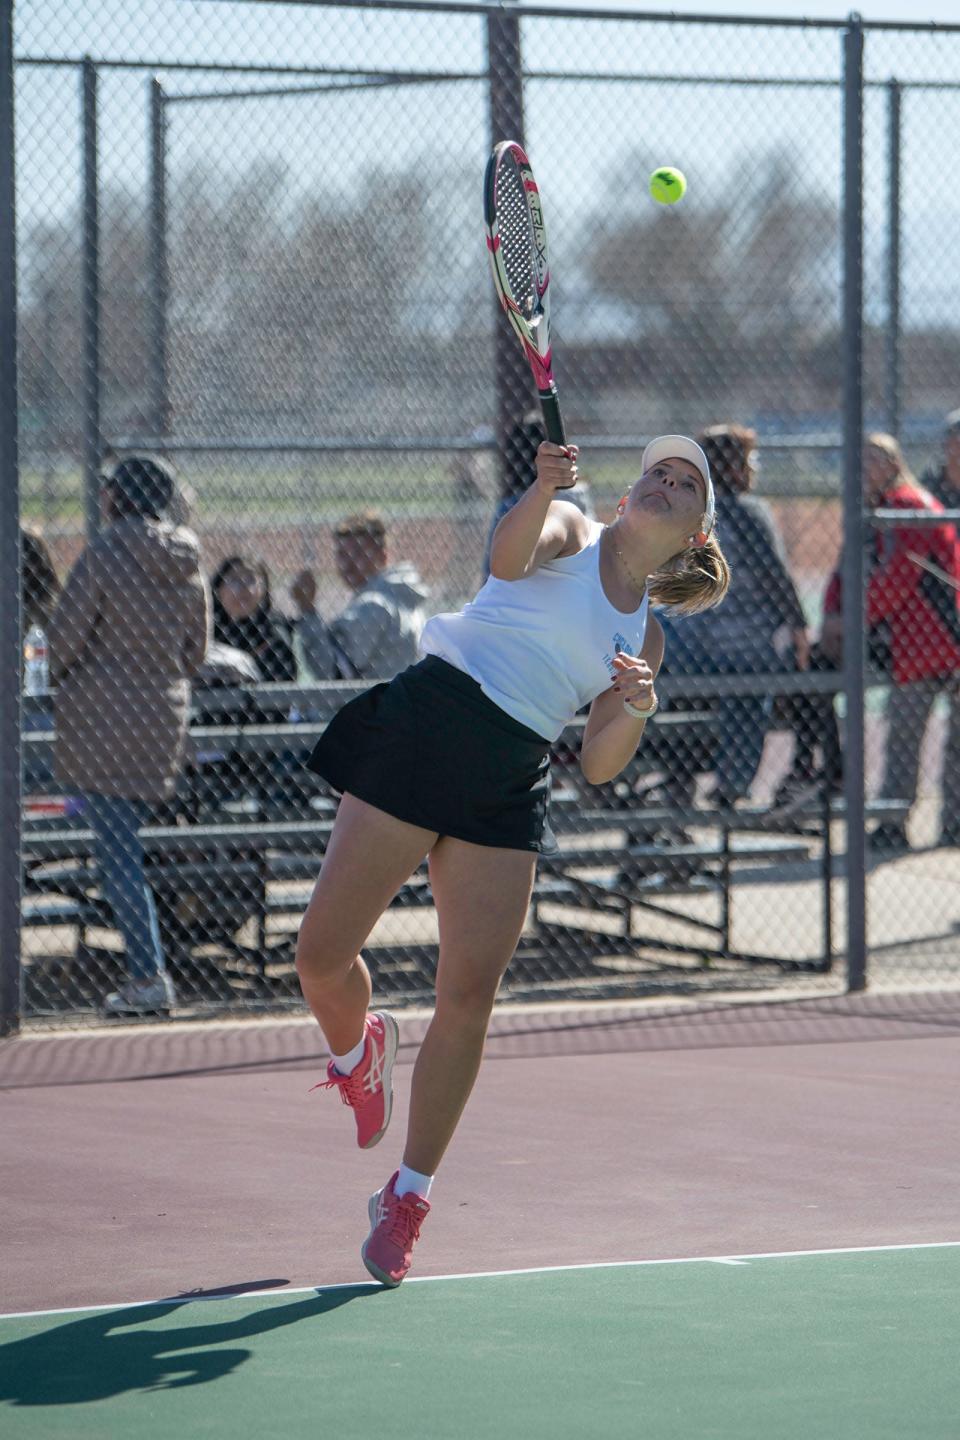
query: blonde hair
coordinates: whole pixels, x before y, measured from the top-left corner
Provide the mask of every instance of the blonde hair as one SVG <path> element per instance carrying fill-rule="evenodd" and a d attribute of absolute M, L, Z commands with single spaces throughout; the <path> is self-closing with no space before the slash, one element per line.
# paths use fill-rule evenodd
<path fill-rule="evenodd" d="M 337 538 L 344 539 L 349 538 L 366 539 L 381 547 L 385 545 L 386 537 L 386 523 L 378 510 L 368 509 L 348 516 L 335 525 L 334 533 Z"/>
<path fill-rule="evenodd" d="M 696 614 L 716 606 L 724 599 L 730 584 L 731 572 L 716 537 L 711 534 L 702 547 L 688 547 L 649 575 L 647 585 L 651 603 L 679 614 Z"/>
<path fill-rule="evenodd" d="M 871 432 L 866 435 L 864 441 L 865 447 L 874 449 L 881 453 L 896 469 L 897 475 L 910 482 L 916 484 L 916 480 L 904 455 L 898 440 L 893 436 L 884 432 Z"/>

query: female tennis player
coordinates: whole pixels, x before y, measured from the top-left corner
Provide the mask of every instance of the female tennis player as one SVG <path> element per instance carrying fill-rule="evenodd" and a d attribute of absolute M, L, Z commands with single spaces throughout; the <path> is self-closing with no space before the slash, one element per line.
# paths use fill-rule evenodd
<path fill-rule="evenodd" d="M 498 525 L 491 552 L 491 578 L 462 612 L 430 618 L 420 639 L 424 658 L 387 684 L 378 684 L 340 710 L 317 746 L 309 764 L 343 794 L 324 863 L 300 930 L 296 963 L 305 998 L 323 1031 L 332 1054 L 326 1081 L 354 1111 L 360 1147 L 378 1144 L 390 1121 L 398 1026 L 389 1014 L 368 1012 L 372 982 L 359 950 L 392 898 L 426 856 L 439 924 L 440 945 L 434 1014 L 414 1068 L 406 1145 L 401 1166 L 369 1202 L 370 1230 L 360 1252 L 368 1271 L 386 1286 L 398 1286 L 409 1269 L 433 1179 L 475 1082 L 495 995 L 525 923 L 547 812 L 549 747 L 583 706 L 591 705 L 582 740 L 581 767 L 588 782 L 600 785 L 616 777 L 633 755 L 657 703 L 654 684 L 663 654 L 663 631 L 648 609 L 652 603 L 691 613 L 719 603 L 729 583 L 729 570 L 713 534 L 714 494 L 706 456 L 692 440 L 671 434 L 646 446 L 638 479 L 608 526 L 589 520 L 561 494 L 578 480 L 576 446 L 540 445 L 536 481 Z"/>

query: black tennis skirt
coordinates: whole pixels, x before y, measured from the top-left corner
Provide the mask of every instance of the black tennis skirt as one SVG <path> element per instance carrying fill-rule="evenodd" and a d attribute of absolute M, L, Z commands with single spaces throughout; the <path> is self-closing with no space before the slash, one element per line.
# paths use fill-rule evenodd
<path fill-rule="evenodd" d="M 386 683 L 378 684 L 345 705 L 332 720 L 306 763 L 340 793 L 347 792 L 397 818 L 435 832 L 480 845 L 539 852 L 556 848 L 547 824 L 550 742 L 513 719 L 484 695 L 476 680 L 437 657 L 429 656 Z"/>

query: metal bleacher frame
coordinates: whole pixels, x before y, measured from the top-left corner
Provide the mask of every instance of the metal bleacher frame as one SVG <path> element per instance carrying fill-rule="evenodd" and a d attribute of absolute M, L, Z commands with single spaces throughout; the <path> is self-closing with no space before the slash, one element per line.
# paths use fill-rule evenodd
<path fill-rule="evenodd" d="M 616 787 L 588 788 L 573 764 L 556 766 L 551 821 L 559 845 L 540 859 L 528 926 L 518 951 L 518 963 L 558 982 L 607 958 L 656 951 L 708 963 L 719 960 L 823 974 L 833 963 L 833 910 L 830 881 L 837 866 L 831 827 L 844 816 L 843 804 L 823 792 L 792 808 L 756 806 L 727 810 L 651 806 L 633 792 L 630 771 Z M 267 965 L 282 952 L 292 957 L 298 915 L 307 896 L 270 893 L 277 880 L 307 884 L 315 878 L 333 822 L 335 797 L 318 795 L 312 819 L 273 818 L 266 804 L 254 817 L 239 820 L 147 826 L 141 834 L 157 879 L 174 884 L 185 866 L 204 867 L 209 882 L 243 859 L 255 902 L 256 937 L 252 948 L 223 937 L 219 967 L 228 977 L 235 966 L 265 975 Z M 280 754 L 305 756 L 335 711 L 365 686 L 364 682 L 333 682 L 314 686 L 271 685 L 203 690 L 195 695 L 187 766 L 192 770 L 238 755 L 260 761 Z M 23 837 L 25 926 L 75 926 L 82 943 L 91 927 L 110 924 L 97 892 L 91 835 L 79 820 L 67 824 L 55 819 L 27 823 Z M 799 960 L 745 952 L 733 945 L 733 891 L 771 875 L 773 866 L 810 866 L 817 843 L 823 915 L 821 954 Z M 836 693 L 840 677 L 821 674 L 806 676 L 661 677 L 657 689 L 666 706 L 654 720 L 631 768 L 649 768 L 652 752 L 669 759 L 675 731 L 709 727 L 713 717 L 703 703 L 722 693 Z M 434 946 L 372 947 L 374 966 L 416 959 L 429 979 L 435 966 Z M 636 915 L 675 921 L 702 934 L 703 942 L 637 934 Z M 718 897 L 719 917 L 710 920 L 675 908 L 677 896 L 712 893 Z M 425 871 L 419 871 L 397 897 L 396 907 L 432 904 Z M 566 913 L 562 919 L 548 917 L 550 908 L 615 918 L 613 934 Z M 711 838 L 678 844 L 661 837 L 677 826 L 689 826 Z M 26 750 L 36 761 L 53 742 L 48 733 L 27 732 Z M 872 818 L 902 817 L 902 809 L 879 803 L 868 808 Z M 577 724 L 562 737 L 564 754 L 571 757 L 578 743 Z M 277 927 L 283 916 L 292 918 L 289 931 Z"/>

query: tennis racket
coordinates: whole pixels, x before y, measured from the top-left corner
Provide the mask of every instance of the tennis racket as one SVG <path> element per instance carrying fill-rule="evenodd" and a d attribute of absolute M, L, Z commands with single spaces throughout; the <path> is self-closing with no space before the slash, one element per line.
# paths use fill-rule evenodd
<path fill-rule="evenodd" d="M 960 591 L 960 581 L 927 558 L 911 551 L 907 553 L 907 557 L 916 565 L 932 575 L 946 585 L 951 586 L 955 591 Z"/>
<path fill-rule="evenodd" d="M 508 319 L 517 336 L 533 372 L 549 441 L 565 446 L 566 442 L 557 391 L 552 372 L 549 315 L 549 291 L 550 277 L 546 233 L 539 190 L 528 159 L 519 143 L 504 140 L 495 147 L 486 166 L 484 197 L 486 239 L 496 291 Z"/>

